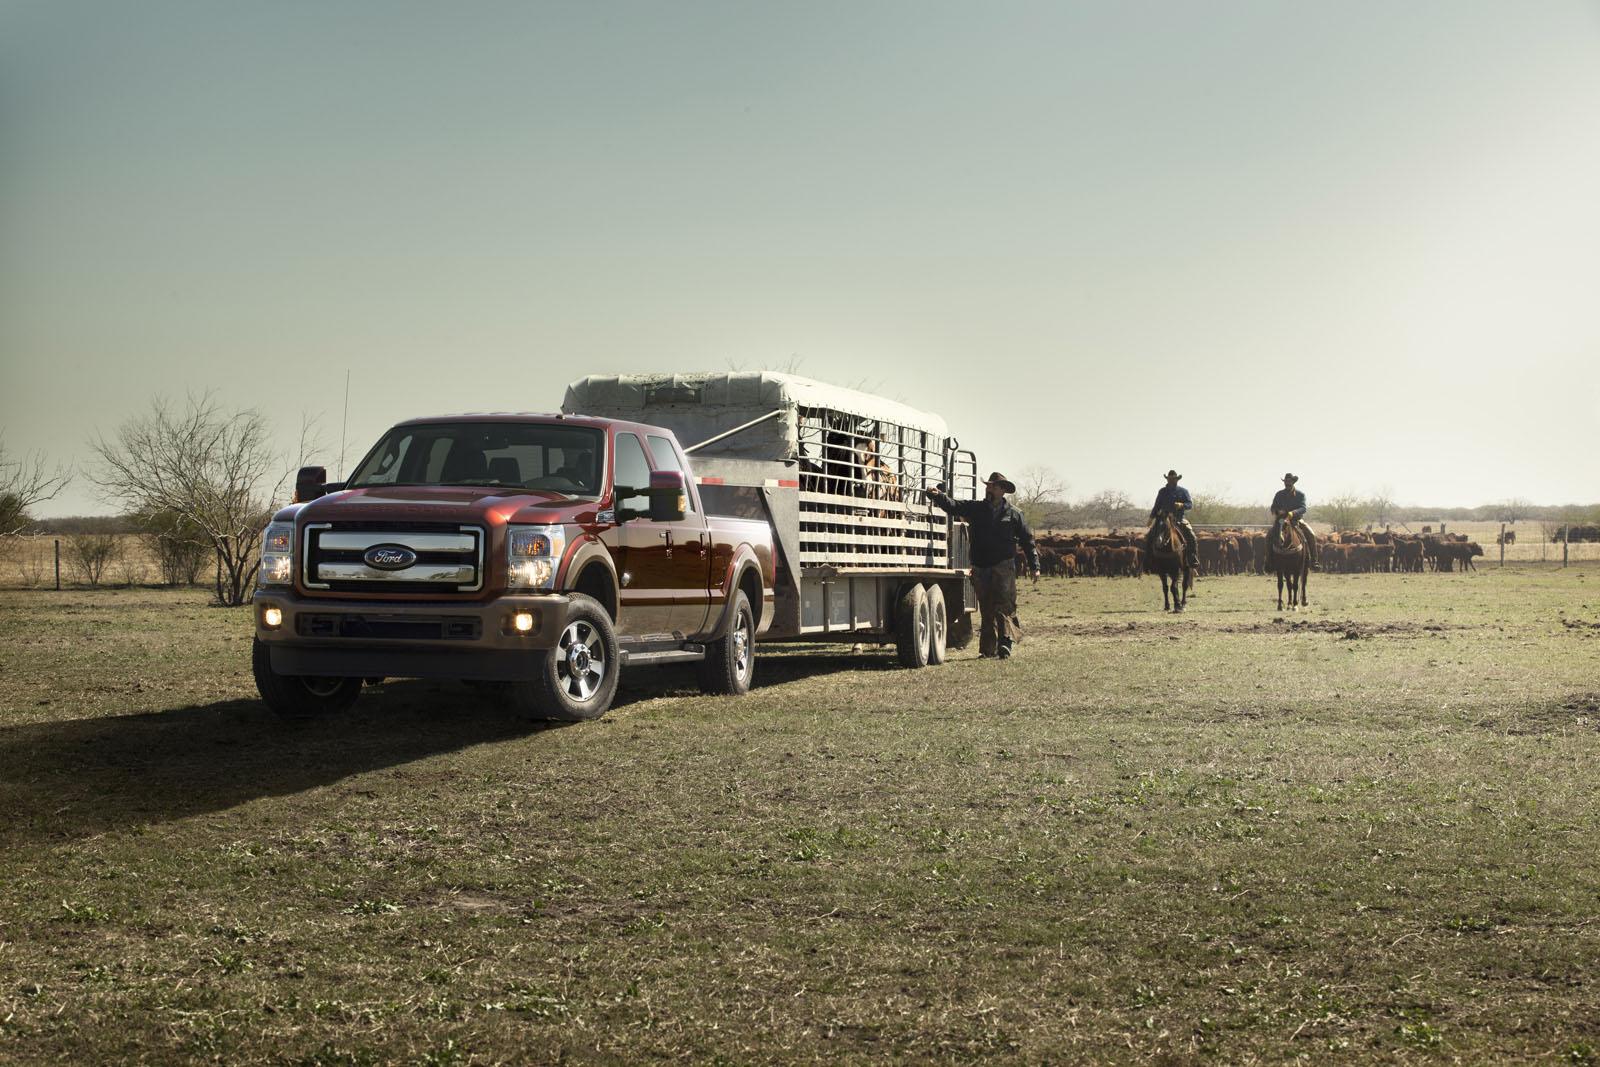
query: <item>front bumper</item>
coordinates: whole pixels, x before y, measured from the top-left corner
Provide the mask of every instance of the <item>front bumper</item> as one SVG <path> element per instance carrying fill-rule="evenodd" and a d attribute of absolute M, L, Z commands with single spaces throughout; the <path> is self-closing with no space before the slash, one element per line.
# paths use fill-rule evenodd
<path fill-rule="evenodd" d="M 315 599 L 276 589 L 256 591 L 253 606 L 256 638 L 268 648 L 273 671 L 285 675 L 440 678 L 511 681 L 535 678 L 542 668 L 543 656 L 536 654 L 555 645 L 566 626 L 570 598 L 557 594 L 506 596 L 484 603 L 405 603 Z M 518 631 L 512 622 L 517 613 L 528 613 L 534 622 L 530 631 Z M 281 611 L 281 622 L 270 628 L 265 622 L 268 607 Z"/>

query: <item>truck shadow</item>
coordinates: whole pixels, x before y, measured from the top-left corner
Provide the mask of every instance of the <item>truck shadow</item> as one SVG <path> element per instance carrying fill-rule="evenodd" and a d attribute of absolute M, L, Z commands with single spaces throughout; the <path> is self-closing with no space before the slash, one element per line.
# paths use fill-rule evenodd
<path fill-rule="evenodd" d="M 0 729 L 0 805 L 8 809 L 0 827 L 0 847 L 82 837 L 223 810 L 259 798 L 293 794 L 362 774 L 477 745 L 530 737 L 561 725 L 521 718 L 497 707 L 491 697 L 457 685 L 421 681 L 392 683 L 367 690 L 351 712 L 312 724 L 285 724 L 256 700 L 240 699 L 142 714 L 41 723 Z"/>
<path fill-rule="evenodd" d="M 529 738 L 564 725 L 519 717 L 497 705 L 495 696 L 456 684 L 430 681 L 398 681 L 367 689 L 353 710 L 320 722 L 287 725 L 255 699 L 239 699 L 137 714 L 36 723 L 0 729 L 0 848 L 71 840 L 225 810 L 256 799 L 295 794 L 367 773 L 478 745 Z M 799 647 L 759 658 L 756 688 L 783 685 L 826 674 L 900 669 L 892 654 L 854 654 L 837 646 Z M 692 668 L 671 667 L 625 675 L 612 706 L 613 716 L 637 701 L 699 693 Z"/>

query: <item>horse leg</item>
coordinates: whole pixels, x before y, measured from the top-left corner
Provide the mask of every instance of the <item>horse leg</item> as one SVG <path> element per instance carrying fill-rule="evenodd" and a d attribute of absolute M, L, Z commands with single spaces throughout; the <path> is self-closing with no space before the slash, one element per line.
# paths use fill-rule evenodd
<path fill-rule="evenodd" d="M 1283 597 L 1285 578 L 1283 571 L 1281 569 L 1277 571 L 1278 603 L 1277 608 L 1280 613 L 1284 610 Z"/>
<path fill-rule="evenodd" d="M 1301 572 L 1300 579 L 1300 603 L 1302 607 L 1309 607 L 1308 592 L 1310 564 L 1308 559 Z"/>

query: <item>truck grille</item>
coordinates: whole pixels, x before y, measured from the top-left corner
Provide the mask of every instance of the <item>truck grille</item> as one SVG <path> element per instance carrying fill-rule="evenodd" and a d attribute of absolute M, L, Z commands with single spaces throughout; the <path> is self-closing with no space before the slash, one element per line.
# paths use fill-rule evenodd
<path fill-rule="evenodd" d="M 409 591 L 433 593 L 473 592 L 483 587 L 485 533 L 481 527 L 438 524 L 411 524 L 401 527 L 369 523 L 318 523 L 305 527 L 302 579 L 307 589 L 341 592 L 386 592 Z M 410 557 L 410 561 L 394 569 L 373 565 L 368 550 L 381 547 L 397 550 L 384 555 Z"/>
<path fill-rule="evenodd" d="M 458 617 L 448 616 L 426 617 L 371 614 L 303 613 L 296 617 L 297 634 L 305 637 L 344 638 L 378 640 L 476 640 L 481 637 L 480 619 L 468 616 Z"/>

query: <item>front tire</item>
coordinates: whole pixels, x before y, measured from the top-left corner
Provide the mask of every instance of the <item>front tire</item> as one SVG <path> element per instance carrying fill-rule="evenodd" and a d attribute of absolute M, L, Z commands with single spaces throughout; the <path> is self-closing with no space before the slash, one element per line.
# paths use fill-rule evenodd
<path fill-rule="evenodd" d="M 935 665 L 944 664 L 948 658 L 948 639 L 949 627 L 946 603 L 941 587 L 931 583 L 927 588 L 927 595 L 930 624 L 928 663 Z"/>
<path fill-rule="evenodd" d="M 545 720 L 571 722 L 598 720 L 609 708 L 614 697 L 620 672 L 620 657 L 614 626 L 603 605 L 587 595 L 572 593 L 562 633 L 553 647 L 535 653 L 541 658 L 538 675 L 532 680 L 507 683 L 510 702 L 518 713 Z"/>
<path fill-rule="evenodd" d="M 927 589 L 919 584 L 910 584 L 903 589 L 896 605 L 895 620 L 897 655 L 900 664 L 906 668 L 915 669 L 927 666 L 929 659 L 931 628 Z"/>
<path fill-rule="evenodd" d="M 308 722 L 345 711 L 354 704 L 361 690 L 362 678 L 279 675 L 272 667 L 269 647 L 258 639 L 253 639 L 252 654 L 252 671 L 261 698 L 272 711 L 285 721 Z"/>
<path fill-rule="evenodd" d="M 736 696 L 748 693 L 753 679 L 755 648 L 755 617 L 748 597 L 742 588 L 735 591 L 731 609 L 731 622 L 726 634 L 707 644 L 705 658 L 700 667 L 700 687 L 707 694 Z"/>

